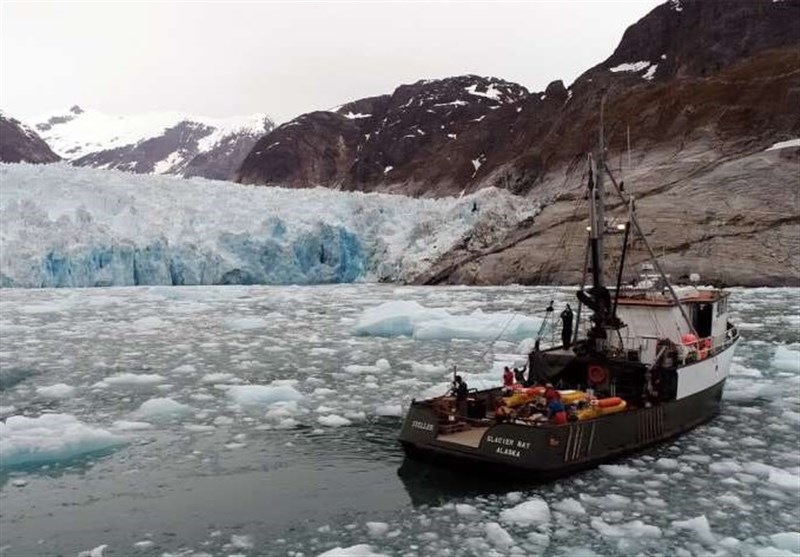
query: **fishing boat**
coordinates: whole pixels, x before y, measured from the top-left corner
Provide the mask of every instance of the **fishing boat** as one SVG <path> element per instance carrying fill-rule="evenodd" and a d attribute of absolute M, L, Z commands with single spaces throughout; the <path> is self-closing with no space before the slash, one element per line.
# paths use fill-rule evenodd
<path fill-rule="evenodd" d="M 584 277 L 589 277 L 577 291 L 579 325 L 572 335 L 548 347 L 542 347 L 539 338 L 527 358 L 527 379 L 521 384 L 412 401 L 398 439 L 409 458 L 469 469 L 487 469 L 493 473 L 512 474 L 538 481 L 569 474 L 673 438 L 711 419 L 717 412 L 740 333 L 728 319 L 728 293 L 719 289 L 674 286 L 662 268 L 637 219 L 632 198 L 605 163 L 602 123 L 597 154 L 589 157 L 587 200 L 589 222 Z M 636 284 L 622 284 L 625 256 L 636 236 L 644 246 L 650 261 Z M 624 234 L 616 284 L 607 285 L 604 273 L 604 240 L 611 232 Z M 607 179 L 627 212 L 626 219 L 611 226 L 605 218 Z M 558 399 L 569 418 L 557 424 L 547 413 L 548 400 Z M 582 307 L 590 314 L 586 325 L 580 328 Z M 552 302 L 546 314 L 553 315 Z"/>

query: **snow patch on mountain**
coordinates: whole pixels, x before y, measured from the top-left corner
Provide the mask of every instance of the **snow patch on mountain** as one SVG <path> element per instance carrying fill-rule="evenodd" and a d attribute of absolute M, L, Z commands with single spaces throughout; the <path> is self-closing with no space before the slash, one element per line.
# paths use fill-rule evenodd
<path fill-rule="evenodd" d="M 615 73 L 620 72 L 638 72 L 643 70 L 649 67 L 651 63 L 647 61 L 637 61 L 639 62 L 628 63 L 624 63 L 611 68 L 608 70 Z"/>

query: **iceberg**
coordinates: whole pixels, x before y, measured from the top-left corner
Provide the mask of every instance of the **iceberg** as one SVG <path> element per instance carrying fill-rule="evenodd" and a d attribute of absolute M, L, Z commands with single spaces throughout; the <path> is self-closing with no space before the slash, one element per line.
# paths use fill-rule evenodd
<path fill-rule="evenodd" d="M 235 284 L 317 284 L 365 281 L 409 281 L 476 229 L 489 230 L 498 237 L 517 223 L 540 212 L 538 202 L 489 188 L 463 198 L 417 199 L 397 195 L 335 191 L 323 188 L 296 189 L 246 186 L 229 182 L 124 173 L 117 171 L 73 167 L 63 164 L 48 165 L 0 164 L 0 287 L 61 287 Z"/>

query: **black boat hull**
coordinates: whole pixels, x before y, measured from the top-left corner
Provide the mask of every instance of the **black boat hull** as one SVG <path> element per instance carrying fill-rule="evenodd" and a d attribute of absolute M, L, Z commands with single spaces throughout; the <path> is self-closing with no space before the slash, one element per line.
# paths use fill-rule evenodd
<path fill-rule="evenodd" d="M 414 459 L 468 471 L 489 471 L 493 474 L 507 474 L 526 478 L 532 481 L 541 481 L 570 474 L 620 457 L 677 436 L 711 419 L 718 413 L 725 379 L 686 398 L 663 403 L 649 408 L 643 408 L 559 426 L 553 425 L 532 426 L 517 424 L 495 424 L 484 433 L 477 448 L 439 439 L 437 420 L 429 407 L 422 403 L 412 403 L 400 436 L 400 441 L 408 457 Z"/>

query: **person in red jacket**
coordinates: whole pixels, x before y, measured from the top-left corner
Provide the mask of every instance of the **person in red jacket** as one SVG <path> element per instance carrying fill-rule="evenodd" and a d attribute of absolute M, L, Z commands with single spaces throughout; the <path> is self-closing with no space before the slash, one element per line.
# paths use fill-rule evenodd
<path fill-rule="evenodd" d="M 514 382 L 514 375 L 508 366 L 504 366 L 503 383 L 504 388 L 508 389 L 512 389 Z"/>

